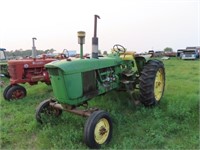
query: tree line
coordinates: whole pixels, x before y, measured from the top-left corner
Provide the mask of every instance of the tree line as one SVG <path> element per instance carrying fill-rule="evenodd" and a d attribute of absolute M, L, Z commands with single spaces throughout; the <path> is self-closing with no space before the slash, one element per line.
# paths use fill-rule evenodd
<path fill-rule="evenodd" d="M 12 60 L 12 58 L 21 57 L 28 57 L 32 55 L 32 50 L 30 49 L 26 50 L 20 49 L 19 50 L 5 51 L 7 58 L 11 58 Z M 46 53 L 44 54 L 48 53 L 52 53 L 57 50 L 53 49 L 48 49 L 46 50 L 37 50 L 37 55 L 40 55 Z"/>
<path fill-rule="evenodd" d="M 26 50 L 20 49 L 19 50 L 5 51 L 6 53 L 7 58 L 11 58 L 10 59 L 18 57 L 24 57 L 22 58 L 27 57 L 28 57 L 32 55 L 32 50 L 30 49 Z M 37 55 L 39 55 L 48 53 L 52 53 L 57 50 L 53 49 L 52 47 L 51 49 L 43 50 L 37 50 Z M 173 52 L 173 49 L 169 47 L 166 47 L 164 50 L 164 52 Z M 101 54 L 101 52 L 99 49 L 99 53 Z"/>

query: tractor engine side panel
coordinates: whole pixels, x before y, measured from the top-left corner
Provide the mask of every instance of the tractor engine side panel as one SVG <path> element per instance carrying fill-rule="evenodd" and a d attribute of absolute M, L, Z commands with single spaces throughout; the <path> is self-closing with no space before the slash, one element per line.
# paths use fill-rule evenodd
<path fill-rule="evenodd" d="M 117 66 L 113 67 L 115 66 L 111 67 L 108 67 L 97 70 L 98 87 L 99 93 L 100 94 L 107 92 L 114 89 L 118 87 L 119 83 L 119 77 L 117 71 L 116 67 L 117 68 L 118 68 Z"/>
<path fill-rule="evenodd" d="M 83 91 L 82 78 L 81 73 L 74 73 L 76 74 L 65 75 L 64 78 L 67 91 L 67 92 L 69 99 L 75 99 L 81 97 L 83 95 Z"/>
<path fill-rule="evenodd" d="M 48 71 L 50 74 L 51 85 L 53 89 L 54 96 L 58 99 L 59 99 L 60 102 L 66 102 L 66 99 L 70 99 L 69 98 L 67 94 L 65 82 L 63 72 L 60 70 L 56 68 L 52 68 L 54 69 L 48 69 Z"/>
<path fill-rule="evenodd" d="M 57 100 L 58 98 L 59 102 L 70 104 L 76 103 L 76 100 L 81 97 L 82 97 L 83 93 L 82 77 L 81 73 L 67 74 L 66 74 L 61 70 L 57 68 L 49 68 L 48 71 L 50 74 L 50 76 L 51 84 L 53 88 L 53 92 Z"/>

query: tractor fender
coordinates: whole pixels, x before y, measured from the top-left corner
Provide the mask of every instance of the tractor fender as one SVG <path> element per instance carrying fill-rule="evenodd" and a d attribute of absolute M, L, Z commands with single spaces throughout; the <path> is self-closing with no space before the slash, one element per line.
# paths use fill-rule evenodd
<path fill-rule="evenodd" d="M 136 64 L 139 74 L 140 74 L 143 69 L 143 68 L 145 65 L 147 61 L 148 60 L 144 58 L 146 57 L 140 56 L 135 56 L 135 60 Z"/>

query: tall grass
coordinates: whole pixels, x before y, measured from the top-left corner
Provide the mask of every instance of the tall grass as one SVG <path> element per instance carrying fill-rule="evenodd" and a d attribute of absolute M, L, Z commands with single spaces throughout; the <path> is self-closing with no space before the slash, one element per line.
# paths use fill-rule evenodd
<path fill-rule="evenodd" d="M 143 106 L 134 106 L 130 100 L 128 94 L 123 92 L 113 91 L 101 96 L 99 96 L 90 101 L 89 100 L 90 106 L 96 106 L 109 112 L 113 122 L 113 136 L 111 142 L 107 145 L 102 147 L 106 149 L 199 149 L 199 100 L 200 66 L 199 61 L 185 61 L 174 59 L 164 61 L 166 72 L 166 83 L 164 96 L 158 106 L 153 108 L 146 108 Z M 35 109 L 40 102 L 53 96 L 51 87 L 41 83 L 35 86 L 25 85 L 28 93 L 27 97 L 22 100 L 10 102 L 4 100 L 2 95 L 0 101 L 0 114 L 1 118 L 0 125 L 1 149 L 87 149 L 83 141 L 83 130 L 86 119 L 72 114 L 63 112 L 62 116 L 51 123 L 43 125 L 38 124 L 35 119 Z M 3 89 L 2 87 L 1 92 L 2 94 Z"/>

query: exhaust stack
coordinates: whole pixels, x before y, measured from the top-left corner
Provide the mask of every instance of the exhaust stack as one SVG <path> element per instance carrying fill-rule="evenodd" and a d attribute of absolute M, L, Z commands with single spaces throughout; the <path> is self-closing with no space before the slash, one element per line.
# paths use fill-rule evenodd
<path fill-rule="evenodd" d="M 35 44 L 35 40 L 38 40 L 35 38 L 36 37 L 32 38 L 33 43 L 32 52 L 32 58 L 35 59 L 36 59 L 36 55 L 37 55 Z"/>
<path fill-rule="evenodd" d="M 98 44 L 97 29 L 97 17 L 99 19 L 101 18 L 97 15 L 95 15 L 94 18 L 94 37 L 92 39 L 92 58 L 94 58 L 98 59 Z"/>

